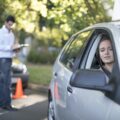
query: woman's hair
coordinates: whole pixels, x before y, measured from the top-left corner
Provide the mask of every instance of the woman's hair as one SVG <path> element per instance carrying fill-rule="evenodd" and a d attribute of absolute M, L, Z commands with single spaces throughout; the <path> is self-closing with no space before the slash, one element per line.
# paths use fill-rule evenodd
<path fill-rule="evenodd" d="M 111 41 L 110 37 L 108 35 L 104 34 L 103 34 L 101 39 L 98 45 L 99 48 L 101 42 L 107 40 Z"/>

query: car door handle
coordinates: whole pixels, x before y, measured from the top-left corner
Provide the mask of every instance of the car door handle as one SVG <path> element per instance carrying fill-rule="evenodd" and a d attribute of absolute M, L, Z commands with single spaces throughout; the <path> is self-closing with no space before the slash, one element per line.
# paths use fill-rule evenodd
<path fill-rule="evenodd" d="M 73 91 L 72 87 L 68 86 L 67 89 L 68 92 L 72 93 Z"/>
<path fill-rule="evenodd" d="M 58 75 L 56 71 L 54 74 L 54 76 L 57 76 Z"/>

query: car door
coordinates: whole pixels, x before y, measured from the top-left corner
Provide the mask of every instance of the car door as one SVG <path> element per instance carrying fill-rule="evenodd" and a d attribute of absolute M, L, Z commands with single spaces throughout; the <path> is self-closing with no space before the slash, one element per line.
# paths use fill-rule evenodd
<path fill-rule="evenodd" d="M 67 97 L 67 119 L 71 120 L 75 119 L 73 120 L 113 120 L 113 116 L 110 117 L 112 109 L 114 108 L 114 110 L 119 109 L 120 109 L 120 106 L 118 105 L 112 100 L 108 97 L 106 97 L 105 93 L 101 91 L 95 90 L 86 89 L 82 88 L 73 87 L 69 85 L 69 86 Z M 89 46 L 91 46 L 92 43 L 92 46 L 89 50 L 89 47 L 87 48 L 86 49 L 85 56 L 82 57 L 84 57 L 80 63 L 80 65 L 79 70 L 84 69 L 91 69 L 91 67 L 93 60 L 95 56 L 95 52 L 97 48 L 97 46 L 101 37 L 101 35 L 98 31 L 98 36 L 94 41 L 94 43 L 91 39 L 88 45 Z M 118 113 L 120 113 L 120 111 L 118 112 L 117 110 L 116 116 L 117 114 L 116 120 L 118 120 Z M 108 32 L 106 31 L 101 29 L 101 34 L 103 30 L 103 32 Z M 116 105 L 113 107 L 114 103 Z M 70 88 L 71 90 L 70 92 L 69 90 Z M 97 29 L 96 32 L 97 34 Z M 115 116 L 115 111 L 114 114 Z M 112 36 L 112 33 L 111 34 Z M 115 107 L 116 106 L 118 107 Z"/>
<path fill-rule="evenodd" d="M 72 73 L 74 66 L 74 64 L 77 58 L 77 57 L 80 53 L 80 51 L 82 44 L 81 40 L 84 41 L 86 41 L 90 36 L 92 32 L 92 30 L 90 31 L 86 31 L 80 34 L 81 35 L 76 35 L 72 37 L 72 39 L 67 43 L 69 44 L 66 44 L 63 50 L 58 57 L 55 63 L 54 68 L 54 74 L 55 84 L 54 82 L 55 86 L 55 100 L 56 112 L 57 120 L 66 120 L 67 116 L 66 111 L 67 113 L 66 108 L 67 108 L 66 103 L 66 95 L 68 94 L 67 87 L 69 84 L 70 79 L 73 72 Z M 82 52 L 81 53 L 82 55 Z"/>

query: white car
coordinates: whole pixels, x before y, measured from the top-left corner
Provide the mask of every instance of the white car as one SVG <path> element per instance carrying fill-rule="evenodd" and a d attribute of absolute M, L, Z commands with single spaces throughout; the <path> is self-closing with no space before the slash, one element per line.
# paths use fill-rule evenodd
<path fill-rule="evenodd" d="M 102 23 L 94 25 L 84 29 L 73 35 L 64 47 L 57 58 L 55 63 L 53 67 L 53 75 L 49 88 L 48 98 L 49 100 L 49 104 L 48 119 L 51 120 L 120 120 L 120 23 L 118 22 L 112 22 L 110 23 Z M 105 75 L 102 71 L 98 69 L 99 65 L 97 62 L 95 55 L 102 34 L 107 34 L 111 39 L 114 55 L 115 61 L 111 75 L 110 82 L 106 84 L 106 79 Z"/>

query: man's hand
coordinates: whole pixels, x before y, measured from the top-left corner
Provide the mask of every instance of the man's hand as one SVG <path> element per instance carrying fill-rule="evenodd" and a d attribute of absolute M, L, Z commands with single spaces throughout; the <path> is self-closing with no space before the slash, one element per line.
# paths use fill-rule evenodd
<path fill-rule="evenodd" d="M 20 50 L 20 44 L 14 44 L 12 48 L 13 51 L 15 52 L 19 52 Z"/>

